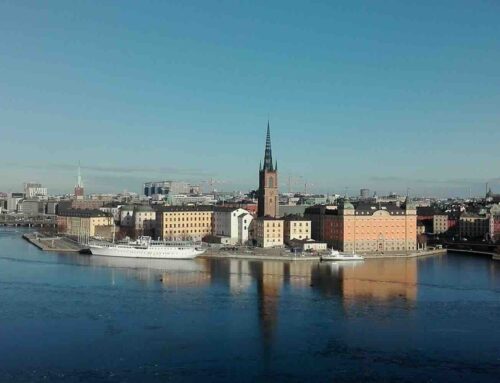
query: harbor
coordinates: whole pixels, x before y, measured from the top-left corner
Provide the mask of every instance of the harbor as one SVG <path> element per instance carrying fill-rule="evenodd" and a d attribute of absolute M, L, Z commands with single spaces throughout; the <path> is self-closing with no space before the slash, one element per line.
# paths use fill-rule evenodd
<path fill-rule="evenodd" d="M 266 249 L 246 246 L 244 247 L 209 247 L 199 256 L 205 258 L 216 258 L 265 260 L 284 261 L 317 261 L 321 259 L 322 253 L 302 252 L 296 252 L 283 248 L 276 248 Z M 56 235 L 46 235 L 42 233 L 34 232 L 30 232 L 22 235 L 23 238 L 41 250 L 44 251 L 66 253 L 90 253 L 88 245 L 80 244 L 76 241 L 66 236 Z M 401 253 L 396 252 L 383 254 L 360 254 L 366 259 L 408 258 L 446 254 L 447 249 L 431 249 L 413 252 Z"/>
<path fill-rule="evenodd" d="M 381 259 L 350 263 L 309 261 L 305 262 L 230 258 L 202 257 L 192 260 L 167 260 L 88 256 L 74 252 L 40 251 L 22 238 L 23 230 L 6 229 L 0 233 L 0 279 L 2 287 L 0 325 L 0 382 L 81 381 L 111 382 L 132 381 L 232 381 L 236 375 L 239 381 L 291 381 L 328 380 L 343 381 L 407 381 L 408 375 L 417 381 L 498 381 L 500 333 L 490 326 L 500 316 L 500 264 L 487 258 L 453 253 L 424 257 Z M 83 355 L 81 350 L 94 350 Z"/>

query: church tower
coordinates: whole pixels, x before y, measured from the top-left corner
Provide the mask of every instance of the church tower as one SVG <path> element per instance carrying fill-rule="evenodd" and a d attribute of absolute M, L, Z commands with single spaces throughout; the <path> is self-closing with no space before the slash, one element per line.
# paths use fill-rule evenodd
<path fill-rule="evenodd" d="M 78 169 L 77 184 L 75 185 L 74 192 L 75 199 L 79 200 L 84 199 L 84 189 L 82 180 L 81 173 L 80 163 L 79 162 Z"/>
<path fill-rule="evenodd" d="M 268 120 L 266 143 L 264 160 L 264 164 L 261 163 L 259 170 L 259 180 L 258 203 L 258 217 L 271 217 L 276 218 L 278 215 L 278 204 L 279 200 L 278 187 L 278 182 L 277 163 L 273 164 L 270 131 L 269 121 Z"/>

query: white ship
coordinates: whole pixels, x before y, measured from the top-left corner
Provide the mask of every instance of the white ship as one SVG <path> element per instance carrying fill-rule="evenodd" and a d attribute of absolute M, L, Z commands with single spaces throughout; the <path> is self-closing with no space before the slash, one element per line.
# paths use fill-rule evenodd
<path fill-rule="evenodd" d="M 330 253 L 331 254 L 323 255 L 320 260 L 342 261 L 361 261 L 365 258 L 361 256 L 353 253 L 340 253 L 339 251 L 335 250 L 332 249 Z"/>
<path fill-rule="evenodd" d="M 160 241 L 152 240 L 151 237 L 143 236 L 134 241 L 129 241 L 113 243 L 98 242 L 89 244 L 89 249 L 93 255 L 116 257 L 144 258 L 151 259 L 192 259 L 204 253 L 204 249 L 192 242 L 185 241 L 181 242 L 171 241 Z"/>

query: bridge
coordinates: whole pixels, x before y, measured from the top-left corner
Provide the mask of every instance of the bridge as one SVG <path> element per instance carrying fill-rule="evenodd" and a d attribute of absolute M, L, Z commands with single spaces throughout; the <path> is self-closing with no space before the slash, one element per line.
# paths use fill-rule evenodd
<path fill-rule="evenodd" d="M 32 216 L 16 215 L 2 214 L 0 217 L 0 226 L 19 227 L 48 227 L 48 228 L 57 226 L 57 220 L 55 215 L 44 215 Z"/>

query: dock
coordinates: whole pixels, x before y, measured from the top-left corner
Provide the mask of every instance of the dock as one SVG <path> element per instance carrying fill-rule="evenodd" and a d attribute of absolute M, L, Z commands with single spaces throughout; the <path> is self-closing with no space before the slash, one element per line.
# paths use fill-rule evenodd
<path fill-rule="evenodd" d="M 85 249 L 84 247 L 66 237 L 54 236 L 49 237 L 39 233 L 29 233 L 23 234 L 23 238 L 38 248 L 43 251 L 60 252 L 67 252 L 78 253 Z"/>
<path fill-rule="evenodd" d="M 284 249 L 263 249 L 259 248 L 249 249 L 238 249 L 227 250 L 215 248 L 207 250 L 204 254 L 201 255 L 202 258 L 219 258 L 234 259 L 257 260 L 290 261 L 319 261 L 321 257 L 321 254 L 313 253 L 293 253 Z M 448 253 L 446 249 L 432 249 L 406 253 L 399 252 L 380 254 L 361 254 L 366 260 L 377 259 L 402 259 L 444 254 Z"/>

